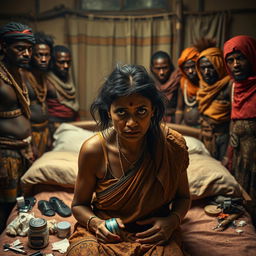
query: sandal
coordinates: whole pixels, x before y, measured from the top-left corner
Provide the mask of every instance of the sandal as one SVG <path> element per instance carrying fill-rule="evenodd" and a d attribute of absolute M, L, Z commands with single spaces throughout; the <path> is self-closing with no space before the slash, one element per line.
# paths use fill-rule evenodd
<path fill-rule="evenodd" d="M 60 216 L 65 217 L 71 216 L 72 213 L 71 210 L 63 201 L 56 197 L 51 197 L 49 201 L 54 210 L 60 215 Z"/>
<path fill-rule="evenodd" d="M 43 215 L 48 216 L 54 216 L 55 214 L 55 212 L 52 206 L 48 201 L 44 200 L 40 200 L 38 203 L 38 208 Z"/>

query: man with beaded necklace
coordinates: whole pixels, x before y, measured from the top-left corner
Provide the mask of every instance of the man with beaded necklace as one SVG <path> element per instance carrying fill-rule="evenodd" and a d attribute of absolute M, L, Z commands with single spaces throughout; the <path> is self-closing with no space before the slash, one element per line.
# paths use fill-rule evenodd
<path fill-rule="evenodd" d="M 22 81 L 21 70 L 29 65 L 32 52 L 32 48 L 35 41 L 31 28 L 20 23 L 12 22 L 0 27 L 0 32 L 1 54 L 3 54 L 3 58 L 0 64 L 0 226 L 0 233 L 4 229 L 5 223 L 8 216 L 16 201 L 16 197 L 20 194 L 20 189 L 19 182 L 20 178 L 28 168 L 34 158 L 31 148 L 31 137 L 30 110 L 29 108 L 30 102 L 26 85 Z"/>
<path fill-rule="evenodd" d="M 30 69 L 28 70 L 24 70 L 24 74 L 23 78 L 28 88 L 29 93 L 30 101 L 31 118 L 30 119 L 32 127 L 32 140 L 35 147 L 36 157 L 40 157 L 45 151 L 47 151 L 51 144 L 50 140 L 48 122 L 48 110 L 46 101 L 47 91 L 47 83 L 46 76 L 49 69 L 49 65 L 53 46 L 53 41 L 52 37 L 41 32 L 38 32 L 34 34 L 36 42 L 34 46 L 32 55 Z"/>

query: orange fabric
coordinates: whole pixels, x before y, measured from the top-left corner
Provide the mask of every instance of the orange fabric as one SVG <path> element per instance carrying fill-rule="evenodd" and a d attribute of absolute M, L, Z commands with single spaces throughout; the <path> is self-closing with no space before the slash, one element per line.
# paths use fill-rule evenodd
<path fill-rule="evenodd" d="M 132 255 L 137 256 L 135 255 L 154 256 L 182 256 L 184 255 L 177 242 L 176 241 L 181 239 L 177 235 L 177 233 L 174 233 L 172 238 L 168 245 L 164 246 L 158 246 L 152 245 L 150 249 L 146 251 L 141 248 L 141 244 L 134 242 L 128 242 L 130 241 L 114 244 L 103 244 L 103 243 L 99 245 L 95 236 L 90 233 L 86 231 L 86 229 L 79 225 L 76 225 L 75 232 L 72 236 L 72 243 L 67 252 L 65 256 L 79 256 L 77 255 L 84 256 L 92 255 L 103 256 L 125 256 Z"/>
<path fill-rule="evenodd" d="M 198 90 L 197 97 L 199 104 L 198 108 L 201 114 L 207 115 L 207 116 L 216 120 L 222 121 L 226 121 L 230 119 L 231 104 L 226 102 L 216 101 L 214 100 L 221 90 L 222 90 L 226 87 L 230 80 L 230 78 L 226 73 L 224 61 L 222 51 L 218 48 L 212 47 L 214 48 L 209 48 L 201 52 L 199 56 L 198 60 L 203 57 L 206 57 L 212 64 L 216 70 L 219 76 L 219 80 L 212 85 L 207 84 L 203 79 L 200 71 L 199 70 L 199 63 L 197 60 L 197 69 L 198 75 L 200 79 L 200 89 Z"/>
<path fill-rule="evenodd" d="M 146 155 L 140 166 L 136 171 L 132 170 L 127 176 L 120 179 L 98 180 L 96 188 L 96 196 L 93 202 L 93 209 L 95 214 L 102 219 L 117 217 L 121 218 L 127 227 L 122 233 L 123 242 L 115 244 L 104 244 L 98 243 L 93 235 L 88 233 L 85 228 L 78 225 L 76 230 L 70 239 L 72 251 L 67 256 L 80 255 L 89 255 L 87 248 L 94 244 L 98 253 L 91 255 L 113 255 L 117 256 L 128 255 L 141 255 L 143 254 L 135 254 L 141 251 L 141 244 L 135 243 L 133 235 L 134 231 L 133 227 L 138 226 L 135 222 L 149 217 L 160 216 L 167 216 L 169 212 L 169 203 L 174 199 L 179 180 L 179 175 L 187 169 L 188 163 L 188 155 L 184 139 L 176 132 L 166 127 L 163 130 L 164 139 L 160 137 L 157 147 L 155 163 L 150 156 Z M 183 255 L 178 245 L 179 232 L 175 231 L 168 245 L 164 246 L 158 246 L 152 245 L 144 255 L 168 255 L 179 256 Z M 163 206 L 168 210 L 163 213 Z M 79 243 L 75 247 L 74 243 Z M 176 163 L 183 163 L 183 167 L 182 165 Z M 79 252 L 81 254 L 74 254 Z"/>
<path fill-rule="evenodd" d="M 182 67 L 185 62 L 189 60 L 195 61 L 196 62 L 198 58 L 199 54 L 199 53 L 196 48 L 192 47 L 189 47 L 182 51 L 180 58 L 178 60 L 178 64 L 179 68 L 182 73 L 182 77 L 180 81 L 180 86 L 183 92 L 184 92 L 184 87 L 185 81 L 187 84 L 187 93 L 188 97 L 190 97 L 195 96 L 199 88 L 198 86 L 193 84 L 187 77 Z"/>

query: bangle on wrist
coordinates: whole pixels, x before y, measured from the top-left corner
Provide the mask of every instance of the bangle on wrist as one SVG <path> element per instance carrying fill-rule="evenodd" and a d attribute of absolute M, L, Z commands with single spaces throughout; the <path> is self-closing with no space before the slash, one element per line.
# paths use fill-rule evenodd
<path fill-rule="evenodd" d="M 177 217 L 179 221 L 179 225 L 180 225 L 182 221 L 181 218 L 180 214 L 174 211 L 172 212 L 171 213 L 171 214 L 176 216 Z"/>
<path fill-rule="evenodd" d="M 98 217 L 94 215 L 90 217 L 89 217 L 86 223 L 87 232 L 88 230 L 90 233 L 90 228 L 89 230 L 90 226 L 89 227 L 90 223 L 93 218 L 97 218 Z"/>

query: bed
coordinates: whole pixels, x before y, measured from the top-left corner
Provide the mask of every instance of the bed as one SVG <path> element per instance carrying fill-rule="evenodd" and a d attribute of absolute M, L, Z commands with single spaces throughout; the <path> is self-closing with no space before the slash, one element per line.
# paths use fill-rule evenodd
<path fill-rule="evenodd" d="M 204 208 L 214 196 L 221 195 L 231 197 L 237 197 L 242 196 L 249 207 L 250 199 L 226 168 L 221 165 L 221 163 L 210 157 L 208 152 L 199 139 L 199 133 L 198 129 L 187 127 L 182 125 L 168 124 L 174 129 L 178 131 L 184 135 L 188 147 L 190 162 L 188 170 L 188 174 L 192 203 L 191 208 L 184 219 L 181 226 L 184 249 L 188 255 L 193 256 L 221 256 L 238 255 L 249 256 L 256 255 L 256 233 L 251 221 L 251 219 L 247 211 L 238 219 L 244 220 L 246 225 L 240 228 L 241 232 L 237 233 L 236 229 L 230 227 L 223 231 L 217 231 L 212 229 L 217 223 L 216 217 L 209 216 L 205 213 Z M 57 130 L 54 136 L 54 146 L 52 151 L 46 153 L 33 164 L 22 178 L 21 181 L 26 196 L 35 196 L 37 202 L 42 199 L 46 200 L 53 196 L 58 197 L 70 206 L 73 195 L 74 183 L 76 178 L 78 153 L 83 141 L 95 132 L 95 123 L 92 121 L 81 121 L 79 122 L 62 124 Z M 29 255 L 34 253 L 39 250 L 30 249 L 27 244 L 28 238 L 19 236 L 13 237 L 7 236 L 4 230 L 0 237 L 1 244 L 10 243 L 18 239 L 23 243 L 24 249 Z M 67 221 L 72 224 L 72 230 L 76 222 L 73 216 L 63 218 L 57 214 L 52 217 L 47 217 L 42 215 L 39 210 L 36 203 L 31 212 L 33 212 L 35 217 L 42 217 L 47 220 L 55 219 L 56 222 Z M 55 235 L 50 235 L 49 240 L 49 245 L 40 252 L 56 255 L 64 255 L 57 251 L 52 251 L 52 243 L 62 240 Z M 15 206 L 8 220 L 8 223 L 15 219 L 18 213 Z M 4 251 L 1 247 L 0 255 L 15 255 L 15 253 L 10 251 Z"/>

